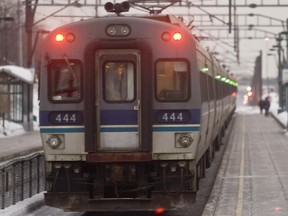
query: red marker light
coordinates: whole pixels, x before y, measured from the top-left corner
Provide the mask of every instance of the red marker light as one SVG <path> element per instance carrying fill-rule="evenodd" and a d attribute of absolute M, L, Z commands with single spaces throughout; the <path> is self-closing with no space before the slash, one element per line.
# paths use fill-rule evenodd
<path fill-rule="evenodd" d="M 163 208 L 158 208 L 155 210 L 155 214 L 160 215 L 164 213 L 165 211 L 165 209 Z"/>
<path fill-rule="evenodd" d="M 177 41 L 181 40 L 182 38 L 182 34 L 178 32 L 177 32 L 173 34 L 173 39 Z"/>
<path fill-rule="evenodd" d="M 55 40 L 58 42 L 60 42 L 64 41 L 64 37 L 62 33 L 61 35 L 60 33 L 56 35 Z"/>
<path fill-rule="evenodd" d="M 74 42 L 75 40 L 75 35 L 72 33 L 68 33 L 66 36 L 66 40 L 69 42 Z"/>

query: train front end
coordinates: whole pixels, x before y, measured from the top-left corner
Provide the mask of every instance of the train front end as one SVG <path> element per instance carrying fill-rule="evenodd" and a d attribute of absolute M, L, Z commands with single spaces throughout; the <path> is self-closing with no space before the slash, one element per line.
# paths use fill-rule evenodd
<path fill-rule="evenodd" d="M 167 16 L 157 20 L 142 18 L 112 17 L 89 20 L 63 26 L 51 32 L 47 38 L 43 49 L 41 65 L 40 110 L 41 135 L 46 159 L 46 184 L 45 203 L 50 206 L 62 208 L 68 211 L 105 211 L 154 210 L 158 208 L 171 209 L 194 202 L 197 188 L 195 164 L 200 123 L 199 96 L 196 92 L 199 87 L 199 81 L 192 85 L 192 72 L 195 68 L 195 42 L 188 30 L 171 23 L 171 17 Z"/>

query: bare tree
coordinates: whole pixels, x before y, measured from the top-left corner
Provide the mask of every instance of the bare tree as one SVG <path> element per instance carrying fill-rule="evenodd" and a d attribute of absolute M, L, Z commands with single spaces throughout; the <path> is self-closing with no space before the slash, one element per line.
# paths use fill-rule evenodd
<path fill-rule="evenodd" d="M 1 46 L 0 53 L 0 65 L 15 64 L 20 63 L 18 62 L 19 50 L 18 44 L 19 38 L 19 28 L 24 25 L 18 22 L 18 20 L 24 20 L 22 19 L 18 19 L 19 16 L 21 16 L 20 4 L 18 4 L 16 0 L 1 0 L 0 5 L 0 48 Z"/>

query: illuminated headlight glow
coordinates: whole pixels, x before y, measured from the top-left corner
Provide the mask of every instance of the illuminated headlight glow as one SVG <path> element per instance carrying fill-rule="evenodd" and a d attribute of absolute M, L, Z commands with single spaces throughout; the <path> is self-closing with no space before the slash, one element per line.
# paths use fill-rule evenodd
<path fill-rule="evenodd" d="M 55 149 L 59 148 L 62 143 L 62 141 L 59 135 L 50 135 L 47 140 L 47 142 L 46 140 L 47 144 L 51 147 L 49 148 Z"/>
<path fill-rule="evenodd" d="M 182 38 L 182 34 L 178 32 L 177 32 L 173 34 L 173 39 L 176 41 L 180 41 Z"/>
<path fill-rule="evenodd" d="M 182 134 L 178 139 L 179 140 L 177 140 L 181 147 L 187 148 L 188 147 L 192 144 L 193 140 L 190 134 L 184 133 L 186 134 Z"/>

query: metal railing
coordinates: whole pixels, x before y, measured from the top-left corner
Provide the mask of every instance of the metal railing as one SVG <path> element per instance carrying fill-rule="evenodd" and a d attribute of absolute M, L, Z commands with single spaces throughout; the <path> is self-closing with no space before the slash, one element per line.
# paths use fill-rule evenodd
<path fill-rule="evenodd" d="M 43 152 L 37 152 L 24 157 L 14 159 L 0 164 L 0 200 L 1 210 L 7 207 L 41 192 L 45 190 L 45 173 L 44 166 L 45 162 Z"/>
<path fill-rule="evenodd" d="M 0 125 L 2 125 L 3 129 L 3 133 L 5 129 L 5 113 L 3 112 L 4 113 L 0 113 Z"/>

